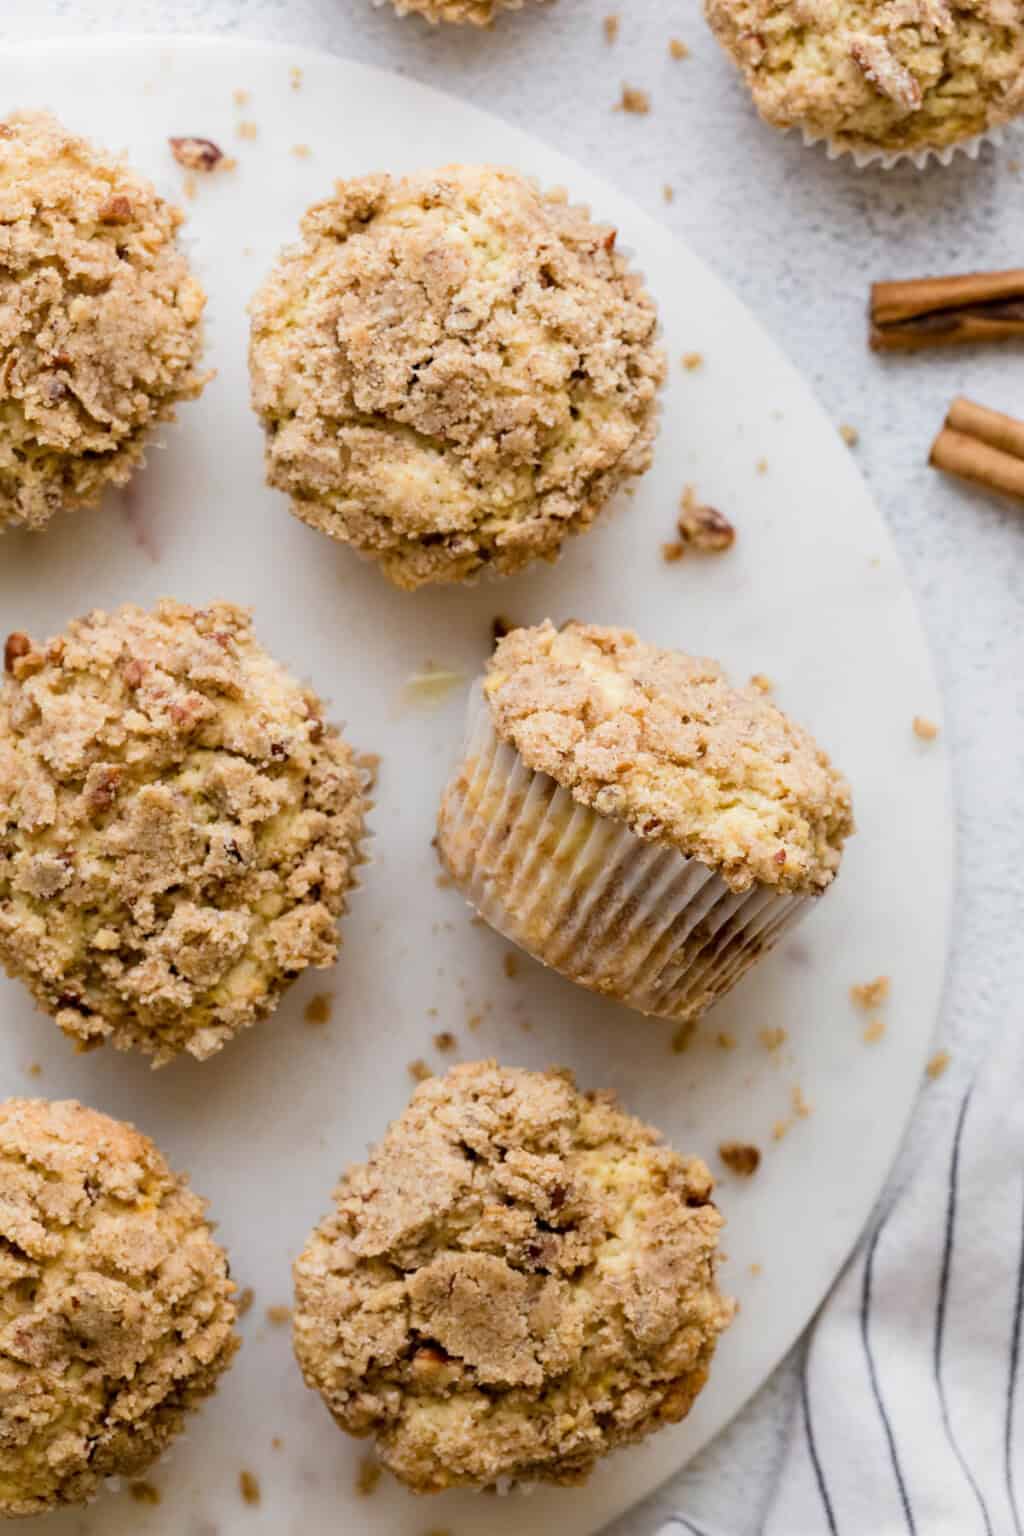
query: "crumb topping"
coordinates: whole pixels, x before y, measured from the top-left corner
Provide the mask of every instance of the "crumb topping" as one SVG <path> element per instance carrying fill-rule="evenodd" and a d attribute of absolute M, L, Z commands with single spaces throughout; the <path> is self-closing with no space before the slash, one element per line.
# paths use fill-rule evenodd
<path fill-rule="evenodd" d="M 341 736 L 323 721 L 322 705 L 264 652 L 253 637 L 248 613 L 226 602 L 199 609 L 164 600 L 152 614 L 133 606 L 76 620 L 62 635 L 16 658 L 0 692 L 0 962 L 29 986 L 40 1005 L 84 1048 L 109 1039 L 118 1048 L 138 1047 L 162 1063 L 184 1049 L 202 1060 L 272 1009 L 286 985 L 306 967 L 333 964 L 338 948 L 337 927 L 358 862 L 364 807 L 362 776 Z"/>
<path fill-rule="evenodd" d="M 500 1479 L 581 1482 L 604 1452 L 684 1417 L 707 1376 L 717 1338 L 733 1313 L 714 1283 L 720 1216 L 710 1200 L 712 1181 L 704 1164 L 671 1151 L 651 1128 L 623 1113 L 610 1096 L 577 1093 L 570 1073 L 533 1073 L 486 1062 L 462 1065 L 422 1085 L 366 1163 L 349 1169 L 335 1194 L 335 1211 L 319 1226 L 296 1266 L 295 1346 L 307 1383 L 321 1392 L 338 1423 L 352 1434 L 376 1436 L 379 1458 L 400 1479 L 421 1493 L 457 1485 L 492 1486 Z"/>
<path fill-rule="evenodd" d="M 459 25 L 467 24 L 479 27 L 488 27 L 503 11 L 523 9 L 524 0 L 392 0 L 393 7 L 399 16 L 417 14 L 432 25 L 443 23 Z"/>
<path fill-rule="evenodd" d="M 741 67 L 762 116 L 779 127 L 803 125 L 842 148 L 898 151 L 926 146 L 940 148 L 970 137 L 1024 112 L 1024 14 L 1018 0 L 804 0 L 705 0 L 705 11 L 713 30 Z"/>
<path fill-rule="evenodd" d="M 183 213 L 157 196 L 152 186 L 120 161 L 65 131 L 49 113 L 17 112 L 0 121 L 0 484 L 0 525 L 40 530 L 59 509 L 95 506 L 107 485 L 124 485 L 143 458 L 146 436 L 154 423 L 173 419 L 175 403 L 199 396 L 204 380 L 199 371 L 205 296 L 175 241 Z"/>
<path fill-rule="evenodd" d="M 515 172 L 489 166 L 455 166 L 399 180 L 380 175 L 339 183 L 334 197 L 309 209 L 302 222 L 303 241 L 285 254 L 252 304 L 252 400 L 265 428 L 268 480 L 291 496 L 293 512 L 316 528 L 375 557 L 400 587 L 465 579 L 486 568 L 506 575 L 537 558 L 553 559 L 567 535 L 587 527 L 613 492 L 650 464 L 664 359 L 655 339 L 655 305 L 615 245 L 615 232 Z"/>
<path fill-rule="evenodd" d="M 33 1515 L 91 1498 L 111 1475 L 135 1476 L 147 1468 L 181 1429 L 185 1415 L 212 1391 L 236 1349 L 234 1292 L 225 1255 L 212 1238 L 201 1200 L 169 1168 L 153 1144 L 131 1127 L 75 1103 L 11 1099 L 0 1108 L 0 1517 Z M 156 1503 L 156 1492 L 135 1497 Z"/>
<path fill-rule="evenodd" d="M 547 623 L 514 632 L 499 643 L 487 668 L 484 689 L 497 733 L 516 748 L 529 768 L 549 775 L 581 803 L 625 822 L 643 839 L 665 841 L 714 868 L 736 892 L 758 881 L 787 892 L 824 890 L 838 870 L 843 842 L 853 829 L 849 786 L 808 734 L 789 719 L 756 688 L 732 688 L 717 663 L 646 645 L 629 631 L 570 623 L 559 631 Z"/>

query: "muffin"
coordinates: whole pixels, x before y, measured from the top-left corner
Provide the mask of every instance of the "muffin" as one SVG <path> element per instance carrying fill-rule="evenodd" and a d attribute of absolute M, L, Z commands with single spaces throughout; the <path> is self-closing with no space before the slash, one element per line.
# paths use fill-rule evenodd
<path fill-rule="evenodd" d="M 120 161 L 70 133 L 46 112 L 17 112 L 0 123 L 0 525 L 40 530 L 59 509 L 94 506 L 108 485 L 122 486 L 143 459 L 146 440 L 154 424 L 173 419 L 176 403 L 198 396 L 205 381 L 199 371 L 205 296 L 175 240 L 184 215 L 157 195 L 152 186 Z"/>
<path fill-rule="evenodd" d="M 38 646 L 22 633 L 8 637 L 0 705 L 0 960 L 82 1050 L 109 1040 L 119 1049 L 137 1047 L 161 1065 L 183 1050 L 204 1059 L 275 1006 L 286 986 L 308 966 L 331 966 L 339 950 L 336 926 L 361 859 L 366 777 L 337 731 L 323 722 L 323 706 L 255 643 L 248 612 L 221 601 L 201 610 L 165 600 L 151 613 L 132 606 L 75 620 L 63 635 Z"/>
<path fill-rule="evenodd" d="M 0 1517 L 35 1515 L 91 1499 L 109 1476 L 138 1476 L 182 1429 L 187 1414 L 212 1392 L 238 1347 L 234 1293 L 224 1252 L 213 1240 L 201 1201 L 138 1130 L 74 1102 L 10 1099 L 0 1109 Z"/>
<path fill-rule="evenodd" d="M 852 824 L 849 787 L 814 741 L 755 688 L 733 689 L 716 663 L 643 644 L 629 631 L 572 623 L 559 630 L 549 623 L 513 631 L 500 642 L 472 701 L 465 759 L 442 798 L 438 842 L 441 859 L 469 901 L 494 928 L 563 975 L 645 1013 L 690 1022 L 721 997 L 832 883 Z"/>
<path fill-rule="evenodd" d="M 497 15 L 503 11 L 522 9 L 523 0 L 392 0 L 395 10 L 399 16 L 417 14 L 433 25 L 442 22 L 456 24 L 468 23 L 480 27 L 490 26 Z"/>
<path fill-rule="evenodd" d="M 462 1065 L 422 1084 L 367 1163 L 349 1168 L 335 1194 L 335 1209 L 316 1229 L 295 1267 L 294 1347 L 307 1384 L 320 1392 L 337 1423 L 352 1435 L 374 1437 L 382 1463 L 415 1492 L 431 1493 L 455 1486 L 504 1488 L 512 1482 L 581 1483 L 602 1455 L 685 1417 L 707 1378 L 718 1337 L 732 1317 L 732 1304 L 719 1294 L 715 1276 L 720 1216 L 710 1199 L 713 1184 L 705 1164 L 668 1149 L 654 1130 L 623 1112 L 611 1096 L 579 1093 L 569 1072 L 530 1072 L 486 1062 Z"/>
<path fill-rule="evenodd" d="M 777 128 L 801 128 L 809 140 L 826 139 L 832 147 L 869 158 L 931 150 L 946 151 L 1024 112 L 1024 12 L 1018 0 L 892 0 L 871 4 L 858 0 L 705 0 L 706 16 L 717 37 L 742 70 L 760 114 Z"/>
<path fill-rule="evenodd" d="M 291 496 L 293 512 L 311 526 L 374 557 L 392 582 L 403 588 L 463 580 L 485 569 L 507 575 L 537 558 L 554 559 L 568 534 L 587 528 L 616 488 L 649 467 L 656 427 L 656 398 L 665 373 L 653 302 L 615 245 L 615 232 L 513 171 L 489 166 L 453 166 L 396 180 L 381 174 L 339 183 L 334 197 L 311 208 L 302 221 L 302 242 L 286 252 L 252 304 L 251 372 L 254 406 L 265 427 L 268 481 Z"/>

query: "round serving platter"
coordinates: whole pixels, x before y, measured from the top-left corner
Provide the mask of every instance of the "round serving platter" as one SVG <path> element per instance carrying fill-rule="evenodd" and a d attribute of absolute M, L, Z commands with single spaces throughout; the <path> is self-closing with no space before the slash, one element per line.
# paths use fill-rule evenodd
<path fill-rule="evenodd" d="M 218 1392 L 152 1477 L 158 1505 L 113 1490 L 87 1511 L 55 1515 L 50 1529 L 96 1536 L 372 1533 L 495 1536 L 530 1531 L 588 1536 L 678 1468 L 741 1408 L 807 1323 L 862 1228 L 893 1157 L 922 1074 L 941 990 L 952 887 L 952 814 L 946 749 L 913 736 L 911 718 L 941 711 L 924 638 L 888 534 L 840 435 L 754 317 L 692 253 L 611 186 L 523 132 L 411 80 L 298 48 L 182 38 L 99 40 L 9 48 L 0 108 L 49 106 L 73 128 L 119 149 L 188 210 L 187 245 L 209 296 L 209 360 L 218 377 L 151 451 L 148 469 L 97 513 L 66 514 L 42 538 L 7 534 L 0 543 L 0 624 L 44 637 L 80 611 L 166 595 L 200 603 L 220 596 L 254 606 L 258 638 L 326 696 L 358 748 L 380 755 L 371 862 L 344 926 L 344 952 L 334 971 L 303 978 L 274 1017 L 203 1065 L 184 1060 L 158 1072 L 110 1049 L 79 1057 L 13 982 L 0 981 L 2 1092 L 73 1097 L 140 1124 L 209 1199 L 239 1285 L 253 1288 L 241 1355 Z M 616 1089 L 627 1106 L 712 1164 L 728 1223 L 722 1280 L 741 1306 L 689 1421 L 607 1461 L 585 1487 L 498 1499 L 462 1494 L 417 1500 L 386 1479 L 366 1498 L 357 1485 L 367 1447 L 340 1435 L 293 1365 L 288 1329 L 266 1314 L 291 1302 L 290 1265 L 345 1163 L 358 1159 L 408 1099 L 415 1060 L 434 1068 L 487 1056 L 526 1066 L 570 1065 L 583 1085 Z M 245 305 L 279 247 L 294 237 L 300 213 L 340 176 L 458 161 L 506 162 L 568 191 L 616 227 L 658 300 L 671 369 L 654 469 L 589 535 L 571 542 L 561 561 L 500 584 L 406 594 L 390 589 L 374 568 L 290 518 L 284 499 L 263 487 L 260 432 L 248 408 Z M 810 728 L 852 780 L 859 829 L 835 887 L 806 923 L 708 1016 L 684 1053 L 673 1052 L 671 1026 L 632 1015 L 520 960 L 441 883 L 431 842 L 437 797 L 459 745 L 466 688 L 487 657 L 496 616 L 519 622 L 573 618 L 637 627 L 646 639 L 720 658 L 736 680 L 767 673 L 780 704 Z M 685 483 L 733 519 L 739 538 L 727 556 L 663 561 Z M 167 136 L 210 137 L 239 162 L 186 190 Z M 848 988 L 883 973 L 892 979 L 884 1038 L 868 1046 Z M 763 1163 L 748 1182 L 725 1173 L 715 1151 L 725 1139 L 757 1144 Z M 328 993 L 329 1022 L 306 1022 L 307 1004 Z M 259 1504 L 242 1500 L 241 1471 L 258 1479 Z M 456 1050 L 442 1055 L 432 1041 L 441 1030 L 456 1035 Z M 683 353 L 703 353 L 702 367 L 683 370 Z"/>

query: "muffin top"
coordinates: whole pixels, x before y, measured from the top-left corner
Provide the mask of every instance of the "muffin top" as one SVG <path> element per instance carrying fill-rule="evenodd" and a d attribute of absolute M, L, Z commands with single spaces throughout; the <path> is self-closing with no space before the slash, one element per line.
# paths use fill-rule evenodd
<path fill-rule="evenodd" d="M 818 892 L 831 882 L 839 865 L 843 840 L 853 829 L 849 787 L 811 737 L 754 688 L 731 688 L 717 663 L 644 644 L 630 631 L 572 623 L 559 630 L 549 623 L 513 631 L 498 644 L 487 670 L 483 689 L 497 733 L 515 747 L 529 768 L 547 774 L 582 803 L 624 822 L 643 839 L 666 842 L 711 867 L 738 893 L 759 881 L 785 891 Z"/>
<path fill-rule="evenodd" d="M 286 253 L 252 304 L 252 400 L 266 427 L 269 481 L 292 496 L 294 512 L 313 526 L 378 558 L 386 574 L 401 587 L 467 578 L 485 567 L 506 574 L 538 557 L 553 558 L 568 534 L 587 526 L 620 482 L 648 468 L 656 426 L 656 394 L 665 372 L 652 301 L 615 247 L 615 232 L 513 171 L 487 166 L 453 166 L 396 181 L 382 174 L 339 183 L 334 197 L 311 208 L 302 221 L 303 242 Z"/>
<path fill-rule="evenodd" d="M 517 10 L 522 8 L 523 0 L 391 0 L 396 11 L 401 17 L 414 12 L 433 24 L 441 22 L 456 24 L 467 23 L 481 27 L 490 25 L 498 14 L 505 10 Z"/>
<path fill-rule="evenodd" d="M 141 457 L 146 433 L 155 422 L 172 418 L 175 402 L 199 395 L 204 380 L 198 375 L 205 296 L 174 240 L 184 216 L 116 158 L 106 156 L 43 112 L 18 112 L 0 121 L 0 380 L 0 524 L 40 529 L 58 509 L 95 504 L 106 484 L 124 484 Z"/>
<path fill-rule="evenodd" d="M 105 1477 L 142 1471 L 181 1428 L 184 1413 L 211 1391 L 236 1349 L 234 1291 L 224 1253 L 212 1238 L 201 1200 L 172 1172 L 152 1143 L 133 1128 L 75 1103 L 11 1099 L 0 1107 L 0 1516 L 33 1515 L 93 1497 Z"/>
<path fill-rule="evenodd" d="M 7 677 L 0 695 L 0 958 L 83 1048 L 109 1039 L 120 1048 L 137 1047 L 163 1062 L 183 1049 L 203 1059 L 271 1008 L 287 982 L 308 966 L 332 964 L 338 949 L 336 926 L 358 861 L 364 814 L 363 778 L 347 745 L 322 719 L 322 705 L 256 644 L 247 612 L 223 602 L 201 610 L 164 600 L 150 613 L 132 606 L 74 621 L 65 634 L 37 647 L 22 633 L 8 637 Z"/>
<path fill-rule="evenodd" d="M 705 0 L 706 15 L 715 33 L 740 64 L 761 115 L 780 128 L 800 126 L 844 149 L 896 151 L 952 145 L 1024 112 L 1024 10 L 1018 0 L 781 0 Z"/>
<path fill-rule="evenodd" d="M 365 1164 L 349 1168 L 335 1194 L 336 1205 L 296 1263 L 295 1348 L 307 1382 L 321 1392 L 338 1423 L 353 1434 L 375 1434 L 382 1462 L 415 1491 L 432 1492 L 458 1484 L 482 1487 L 507 1479 L 581 1482 L 604 1452 L 683 1417 L 704 1383 L 718 1336 L 733 1314 L 714 1282 L 720 1216 L 710 1200 L 712 1181 L 704 1164 L 665 1148 L 654 1130 L 622 1112 L 611 1097 L 578 1093 L 569 1072 L 526 1072 L 486 1062 L 462 1065 L 423 1084 Z"/>

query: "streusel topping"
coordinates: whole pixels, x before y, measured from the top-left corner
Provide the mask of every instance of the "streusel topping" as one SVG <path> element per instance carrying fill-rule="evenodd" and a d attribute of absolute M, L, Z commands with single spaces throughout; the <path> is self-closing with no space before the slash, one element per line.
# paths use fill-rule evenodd
<path fill-rule="evenodd" d="M 432 1492 L 456 1485 L 492 1486 L 506 1479 L 580 1483 L 604 1453 L 685 1416 L 706 1379 L 718 1336 L 733 1314 L 714 1281 L 720 1217 L 711 1200 L 712 1181 L 705 1165 L 666 1148 L 654 1130 L 624 1113 L 610 1096 L 578 1093 L 569 1072 L 535 1073 L 486 1062 L 462 1065 L 422 1084 L 367 1163 L 349 1168 L 336 1192 L 334 1212 L 318 1227 L 296 1266 L 295 1346 L 307 1383 L 321 1392 L 336 1421 L 353 1435 L 374 1434 L 383 1463 L 415 1491 Z"/>
<path fill-rule="evenodd" d="M 784 891 L 815 891 L 828 886 L 838 869 L 843 842 L 853 829 L 849 786 L 807 732 L 790 720 L 755 687 L 732 688 L 717 663 L 644 644 L 630 631 L 572 623 L 559 630 L 547 622 L 533 628 L 516 630 L 500 641 L 488 666 L 483 689 L 498 734 L 516 748 L 529 768 L 549 775 L 582 803 L 626 822 L 641 838 L 665 841 L 716 869 L 733 889 L 742 892 L 758 880 Z"/>
<path fill-rule="evenodd" d="M 1018 0 L 804 0 L 705 0 L 706 13 L 713 30 L 741 67 L 761 115 L 778 127 L 803 126 L 841 148 L 892 151 L 952 145 L 1024 112 L 1024 10 Z"/>
<path fill-rule="evenodd" d="M 223 601 L 201 609 L 163 600 L 152 614 L 134 606 L 89 615 L 43 646 L 15 634 L 6 645 L 8 674 L 0 698 L 0 959 L 82 1048 L 109 1040 L 119 1048 L 138 1047 L 162 1063 L 183 1049 L 202 1059 L 273 1008 L 285 986 L 307 966 L 330 966 L 338 952 L 337 928 L 358 863 L 365 807 L 364 776 L 338 732 L 324 723 L 322 705 L 256 644 L 247 612 Z"/>
<path fill-rule="evenodd" d="M 123 485 L 143 457 L 146 438 L 155 423 L 173 419 L 175 403 L 198 396 L 204 381 L 199 372 L 205 296 L 175 240 L 184 215 L 123 163 L 64 130 L 49 113 L 17 112 L 0 122 L 0 527 L 41 529 L 60 508 L 94 506 L 106 485 Z"/>
<path fill-rule="evenodd" d="M 75 1103 L 12 1099 L 0 1104 L 0 1516 L 33 1515 L 93 1497 L 106 1477 L 139 1474 L 182 1428 L 185 1415 L 210 1393 L 237 1349 L 235 1296 L 224 1251 L 212 1239 L 202 1201 L 171 1171 L 153 1144 L 133 1128 Z"/>
<path fill-rule="evenodd" d="M 554 558 L 567 535 L 586 527 L 620 484 L 649 467 L 656 426 L 656 394 L 665 374 L 653 302 L 615 245 L 615 232 L 514 172 L 487 166 L 454 166 L 396 181 L 383 174 L 339 183 L 334 197 L 311 208 L 302 221 L 303 242 L 286 253 L 252 304 L 251 360 L 254 405 L 264 424 L 269 482 L 291 495 L 293 511 L 312 526 L 377 558 L 389 577 L 402 587 L 465 579 L 484 568 L 508 574 L 536 558 Z"/>

